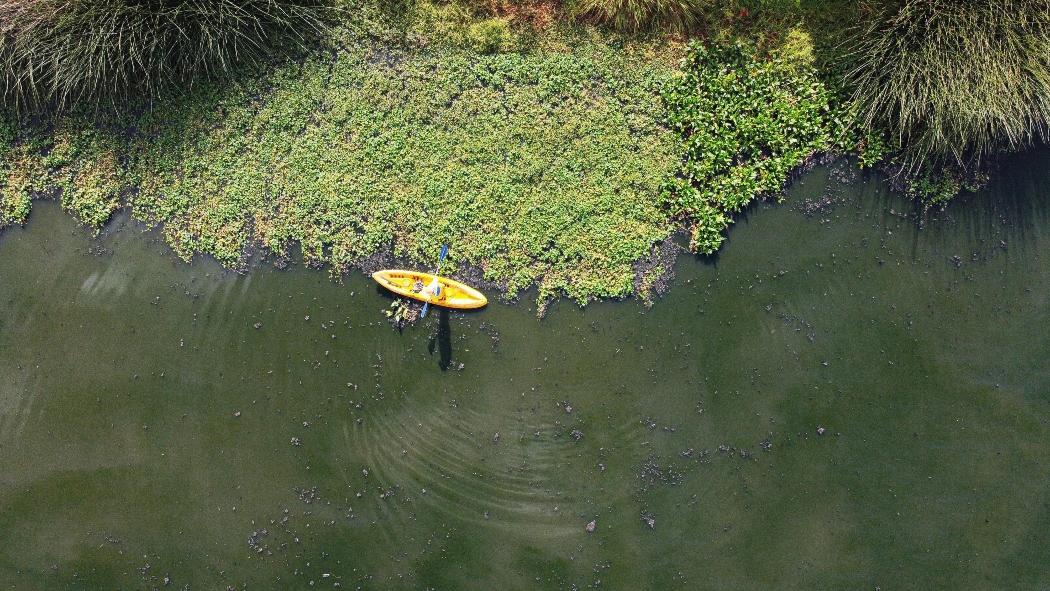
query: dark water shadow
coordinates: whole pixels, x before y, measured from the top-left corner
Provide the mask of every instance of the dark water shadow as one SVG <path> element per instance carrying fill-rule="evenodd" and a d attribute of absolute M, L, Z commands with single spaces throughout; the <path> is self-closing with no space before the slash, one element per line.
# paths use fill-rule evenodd
<path fill-rule="evenodd" d="M 1045 227 L 1050 216 L 1050 155 L 1050 149 L 1041 148 L 1010 156 L 1004 161 L 999 169 L 994 171 L 987 187 L 976 193 L 966 195 L 950 206 L 947 211 L 971 240 L 979 243 L 1004 240 L 1013 248 L 1029 248 L 1036 242 L 1035 229 Z"/>
<path fill-rule="evenodd" d="M 721 255 L 734 239 L 734 227 L 742 227 L 750 224 L 754 217 L 766 209 L 777 207 L 784 205 L 770 200 L 766 195 L 754 200 L 732 215 L 733 222 L 723 232 L 723 241 L 716 251 L 709 254 L 691 253 L 689 246 L 689 236 L 687 230 L 680 230 L 676 236 L 680 235 L 679 242 L 682 253 L 691 254 L 691 259 L 706 268 L 719 270 Z"/>
<path fill-rule="evenodd" d="M 1009 247 L 1010 251 L 1021 254 L 1037 246 L 1039 239 L 1039 228 L 1045 227 L 1050 217 L 1050 148 L 1040 147 L 1021 153 L 1006 156 L 991 173 L 987 185 L 976 192 L 965 192 L 951 200 L 946 207 L 924 211 L 920 202 L 892 189 L 888 178 L 883 172 L 867 171 L 862 176 L 864 182 L 854 187 L 856 202 L 864 215 L 883 228 L 891 228 L 896 232 L 907 232 L 910 243 L 910 255 L 913 260 L 921 259 L 930 247 L 945 247 L 961 255 L 973 254 L 959 249 L 968 249 L 976 252 Z M 902 219 L 910 220 L 907 224 L 900 224 Z"/>
<path fill-rule="evenodd" d="M 704 267 L 716 270 L 719 268 L 719 264 L 721 248 L 725 247 L 729 240 L 728 236 L 718 251 L 710 254 L 701 254 L 693 253 L 692 256 L 693 261 L 700 264 Z"/>
<path fill-rule="evenodd" d="M 436 314 L 438 319 L 437 330 L 429 340 L 427 348 L 430 355 L 438 354 L 438 367 L 444 372 L 452 366 L 452 341 L 450 319 L 450 309 L 438 306 L 432 306 L 428 309 L 430 314 Z M 377 283 L 374 290 L 386 303 L 396 301 L 400 297 Z M 398 327 L 399 333 L 403 333 L 405 326 Z M 417 322 L 424 320 L 420 318 Z"/>
<path fill-rule="evenodd" d="M 387 304 L 399 298 L 399 296 L 384 287 L 380 283 L 373 282 L 376 294 L 383 298 Z"/>
<path fill-rule="evenodd" d="M 451 314 L 447 308 L 437 307 L 436 310 L 438 314 L 438 325 L 436 333 L 431 339 L 428 345 L 428 351 L 433 356 L 436 350 L 438 354 L 438 363 L 439 367 L 442 371 L 446 371 L 450 368 L 452 361 L 451 331 L 449 318 Z"/>

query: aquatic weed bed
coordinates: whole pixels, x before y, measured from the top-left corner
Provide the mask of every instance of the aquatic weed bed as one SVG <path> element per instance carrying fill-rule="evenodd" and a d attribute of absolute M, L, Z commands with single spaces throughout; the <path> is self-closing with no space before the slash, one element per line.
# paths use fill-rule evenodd
<path fill-rule="evenodd" d="M 716 250 L 733 214 L 761 195 L 775 194 L 794 170 L 815 153 L 835 147 L 831 95 L 809 69 L 739 50 L 709 53 L 694 45 L 683 74 L 676 69 L 684 48 L 664 41 L 626 41 L 583 28 L 558 28 L 516 51 L 484 54 L 463 46 L 378 39 L 350 32 L 326 50 L 219 88 L 205 88 L 158 104 L 141 114 L 102 121 L 69 116 L 41 129 L 1 129 L 0 225 L 25 222 L 34 197 L 60 195 L 64 207 L 88 225 L 101 226 L 117 208 L 129 207 L 136 218 L 161 226 L 168 242 L 185 259 L 202 252 L 236 268 L 256 245 L 283 256 L 298 243 L 307 262 L 342 271 L 380 257 L 431 265 L 442 242 L 452 244 L 448 273 L 481 268 L 485 281 L 502 286 L 512 296 L 535 284 L 541 304 L 559 295 L 583 302 L 600 297 L 648 296 L 669 266 L 665 241 L 679 227 L 693 228 L 693 249 L 706 254 Z"/>
<path fill-rule="evenodd" d="M 452 48 L 418 51 L 364 44 L 344 49 L 333 59 L 314 58 L 234 88 L 199 93 L 190 100 L 171 101 L 130 123 L 136 132 L 129 141 L 83 123 L 65 122 L 42 137 L 27 138 L 4 161 L 7 177 L 0 203 L 3 223 L 23 222 L 32 196 L 60 187 L 64 206 L 88 224 L 101 224 L 115 208 L 129 204 L 137 218 L 164 225 L 165 236 L 181 256 L 205 253 L 234 266 L 255 243 L 280 253 L 300 242 L 306 259 L 343 269 L 381 250 L 418 262 L 433 260 L 442 241 L 452 243 L 451 265 L 471 262 L 512 293 L 538 283 L 542 299 L 559 292 L 578 299 L 630 294 L 634 278 L 631 264 L 671 231 L 657 204 L 659 186 L 674 163 L 674 138 L 660 125 L 658 87 L 672 71 L 673 59 L 629 48 L 613 49 L 592 42 L 574 50 L 479 55 Z"/>

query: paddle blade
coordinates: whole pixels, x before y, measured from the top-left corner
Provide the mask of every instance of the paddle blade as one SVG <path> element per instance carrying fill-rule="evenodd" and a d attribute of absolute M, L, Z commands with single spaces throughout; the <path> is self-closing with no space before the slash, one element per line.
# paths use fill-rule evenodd
<path fill-rule="evenodd" d="M 425 318 L 427 314 L 429 305 L 429 302 L 425 302 L 420 315 L 421 318 Z"/>
<path fill-rule="evenodd" d="M 440 249 L 439 261 L 444 261 L 447 256 L 449 248 L 447 244 L 443 244 L 441 250 Z"/>

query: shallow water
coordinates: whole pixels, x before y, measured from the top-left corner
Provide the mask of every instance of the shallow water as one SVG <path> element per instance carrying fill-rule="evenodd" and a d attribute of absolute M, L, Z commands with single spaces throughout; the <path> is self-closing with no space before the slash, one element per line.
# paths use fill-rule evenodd
<path fill-rule="evenodd" d="M 399 335 L 381 316 L 390 299 L 359 274 L 335 284 L 325 272 L 260 265 L 245 276 L 224 272 L 209 261 L 181 264 L 153 234 L 119 218 L 97 240 L 51 204 L 37 203 L 28 226 L 0 235 L 0 588 L 29 588 L 352 589 L 1033 589 L 1050 587 L 1050 152 L 1020 157 L 982 194 L 961 200 L 919 228 L 912 207 L 873 178 L 831 182 L 827 168 L 805 175 L 783 206 L 758 206 L 732 228 L 730 241 L 714 261 L 681 257 L 672 290 L 651 309 L 633 301 L 579 307 L 559 301 L 541 321 L 527 299 L 465 315 L 437 313 Z M 835 203 L 805 216 L 802 205 L 824 198 Z"/>

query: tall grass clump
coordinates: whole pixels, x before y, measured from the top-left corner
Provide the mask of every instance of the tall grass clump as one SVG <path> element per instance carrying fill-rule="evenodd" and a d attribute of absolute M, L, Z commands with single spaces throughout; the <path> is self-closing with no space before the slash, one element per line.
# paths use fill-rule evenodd
<path fill-rule="evenodd" d="M 685 32 L 695 27 L 699 22 L 703 6 L 701 0 L 579 0 L 575 7 L 578 15 L 605 23 L 618 30 L 634 33 L 657 29 Z"/>
<path fill-rule="evenodd" d="M 884 11 L 858 30 L 849 56 L 846 78 L 853 88 L 859 123 L 865 129 L 881 129 L 887 134 L 891 147 L 901 152 L 902 163 L 914 172 L 926 164 L 949 164 L 970 168 L 997 151 L 1019 149 L 1046 137 L 1050 115 L 1050 0 L 906 0 L 896 9 Z"/>
<path fill-rule="evenodd" d="M 141 95 L 152 96 L 167 88 L 191 85 L 197 80 L 225 75 L 237 64 L 268 59 L 283 48 L 300 44 L 323 31 L 331 8 L 328 0 L 0 0 L 0 81 L 4 102 L 19 107 L 62 107 L 83 101 L 97 104 Z"/>

